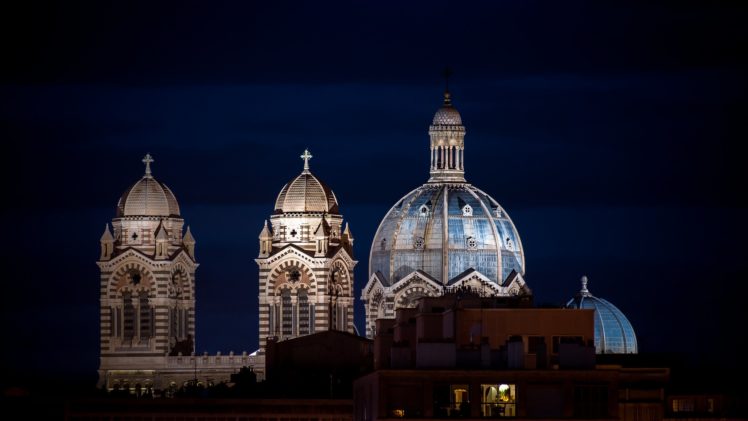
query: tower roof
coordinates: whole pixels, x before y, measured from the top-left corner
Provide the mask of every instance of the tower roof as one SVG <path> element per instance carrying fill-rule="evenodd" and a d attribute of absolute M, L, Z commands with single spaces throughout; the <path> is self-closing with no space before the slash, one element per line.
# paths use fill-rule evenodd
<path fill-rule="evenodd" d="M 304 168 L 301 174 L 285 185 L 279 194 L 276 201 L 275 208 L 276 213 L 306 212 L 317 213 L 338 213 L 338 202 L 333 192 L 329 187 L 310 172 L 309 165 L 309 161 L 312 157 L 306 149 L 301 157 L 305 162 Z"/>
<path fill-rule="evenodd" d="M 588 280 L 585 275 L 581 278 L 582 288 L 565 306 L 569 308 L 588 309 L 595 309 L 594 321 L 596 354 L 629 354 L 638 352 L 638 346 L 636 336 L 632 325 L 623 313 L 614 305 L 605 299 L 597 297 L 591 294 L 587 287 Z"/>
<path fill-rule="evenodd" d="M 451 96 L 449 92 L 445 90 L 444 97 L 444 104 L 438 109 L 433 118 L 432 125 L 436 126 L 447 125 L 447 126 L 462 125 L 461 115 L 459 113 L 454 107 L 451 102 Z"/>
<path fill-rule="evenodd" d="M 124 192 L 119 201 L 117 207 L 117 217 L 136 216 L 179 216 L 180 212 L 179 205 L 172 191 L 164 184 L 156 180 L 152 175 L 150 165 L 154 161 L 149 153 L 142 159 L 146 167 L 144 176 Z"/>

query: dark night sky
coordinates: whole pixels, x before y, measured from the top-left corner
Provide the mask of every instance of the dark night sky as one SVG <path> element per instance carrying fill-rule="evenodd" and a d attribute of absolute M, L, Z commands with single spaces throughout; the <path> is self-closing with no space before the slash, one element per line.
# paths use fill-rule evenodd
<path fill-rule="evenodd" d="M 455 69 L 450 91 L 466 125 L 466 167 L 468 180 L 496 198 L 514 219 L 527 252 L 527 279 L 539 303 L 563 303 L 579 289 L 579 276 L 589 275 L 591 292 L 616 304 L 634 324 L 642 352 L 684 352 L 692 360 L 715 359 L 724 367 L 737 366 L 738 347 L 746 345 L 743 285 L 747 278 L 745 206 L 745 158 L 736 145 L 746 139 L 746 7 L 740 2 L 637 4 L 602 2 L 275 2 L 249 2 L 37 3 L 0 11 L 3 64 L 0 68 L 0 137 L 3 143 L 3 242 L 2 371 L 6 373 L 30 372 L 92 376 L 98 365 L 98 239 L 122 192 L 143 174 L 142 157 L 147 151 L 155 156 L 154 175 L 173 189 L 198 242 L 197 351 L 254 351 L 257 343 L 257 236 L 282 186 L 302 170 L 300 154 L 306 146 L 313 152 L 312 171 L 332 187 L 357 240 L 356 296 L 366 281 L 370 241 L 382 216 L 399 198 L 428 178 L 428 125 L 442 98 L 441 70 L 447 65 Z M 357 323 L 361 326 L 363 310 L 357 303 Z"/>

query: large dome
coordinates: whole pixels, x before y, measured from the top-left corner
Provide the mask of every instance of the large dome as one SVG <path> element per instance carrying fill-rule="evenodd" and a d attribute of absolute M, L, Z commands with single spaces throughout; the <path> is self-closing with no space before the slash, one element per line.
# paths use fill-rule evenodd
<path fill-rule="evenodd" d="M 123 193 L 119 201 L 117 207 L 117 217 L 140 216 L 180 216 L 180 211 L 178 203 L 172 191 L 164 184 L 156 180 L 151 174 L 150 165 L 153 161 L 150 155 L 146 155 L 143 161 L 146 165 L 146 172 L 144 176 Z"/>
<path fill-rule="evenodd" d="M 277 198 L 275 206 L 275 213 L 281 213 L 307 212 L 316 213 L 338 213 L 338 202 L 332 190 L 309 171 L 308 160 L 312 157 L 306 150 L 302 157 L 305 161 L 305 166 L 303 172 L 283 187 Z"/>
<path fill-rule="evenodd" d="M 587 288 L 587 277 L 582 277 L 582 290 L 567 303 L 566 307 L 571 308 L 595 310 L 594 322 L 596 354 L 629 354 L 638 352 L 637 339 L 631 323 L 619 309 L 611 303 L 604 299 L 593 296 Z"/>
<path fill-rule="evenodd" d="M 429 183 L 416 189 L 404 197 L 386 214 L 377 231 L 371 250 L 369 275 L 379 273 L 387 285 L 391 285 L 416 270 L 421 270 L 444 284 L 471 268 L 481 273 L 497 284 L 502 285 L 512 270 L 524 275 L 524 257 L 521 241 L 514 224 L 501 206 L 489 195 L 469 184 L 448 185 Z"/>
<path fill-rule="evenodd" d="M 422 271 L 443 285 L 449 285 L 457 281 L 458 276 L 472 269 L 480 273 L 493 283 L 502 286 L 513 271 L 524 276 L 524 254 L 520 238 L 512 221 L 498 202 L 479 189 L 465 182 L 464 173 L 464 142 L 465 130 L 459 113 L 452 104 L 449 93 L 445 92 L 443 104 L 436 112 L 429 130 L 431 169 L 429 182 L 409 193 L 394 205 L 383 219 L 376 233 L 370 254 L 369 276 L 377 275 L 384 285 L 391 286 L 415 271 Z"/>

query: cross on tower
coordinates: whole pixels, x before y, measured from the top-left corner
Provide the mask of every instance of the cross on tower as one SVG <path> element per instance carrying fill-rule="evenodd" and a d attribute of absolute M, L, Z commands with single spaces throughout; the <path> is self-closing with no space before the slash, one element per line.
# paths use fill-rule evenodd
<path fill-rule="evenodd" d="M 443 73 L 445 80 L 445 91 L 448 92 L 449 88 L 449 79 L 450 77 L 453 73 L 451 69 L 447 66 L 444 70 Z"/>
<path fill-rule="evenodd" d="M 144 158 L 143 158 L 142 162 L 146 165 L 145 173 L 146 177 L 151 175 L 151 171 L 150 164 L 155 161 L 154 160 L 151 155 L 148 152 Z"/>
<path fill-rule="evenodd" d="M 304 171 L 307 172 L 309 171 L 309 160 L 313 157 L 308 150 L 309 149 L 305 149 L 304 153 L 300 156 L 304 161 Z"/>
<path fill-rule="evenodd" d="M 449 79 L 450 77 L 453 73 L 449 67 L 447 66 L 444 70 L 443 74 L 445 81 L 444 103 L 446 105 L 451 105 L 451 102 L 449 90 Z"/>

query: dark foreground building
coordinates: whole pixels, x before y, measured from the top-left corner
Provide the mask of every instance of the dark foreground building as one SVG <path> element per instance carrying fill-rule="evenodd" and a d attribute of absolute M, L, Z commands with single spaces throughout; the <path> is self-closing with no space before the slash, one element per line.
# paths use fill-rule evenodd
<path fill-rule="evenodd" d="M 374 347 L 376 371 L 357 380 L 354 387 L 354 419 L 364 421 L 398 418 L 506 418 L 529 419 L 564 418 L 654 420 L 662 420 L 665 389 L 669 376 L 668 368 L 628 368 L 615 364 L 597 365 L 595 359 L 593 310 L 531 308 L 523 296 L 512 299 L 482 298 L 473 292 L 464 290 L 433 298 L 423 298 L 415 309 L 398 309 L 395 320 L 378 320 Z"/>

